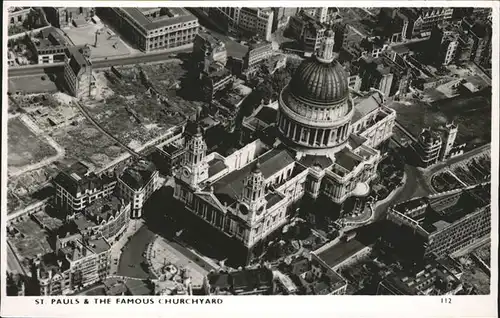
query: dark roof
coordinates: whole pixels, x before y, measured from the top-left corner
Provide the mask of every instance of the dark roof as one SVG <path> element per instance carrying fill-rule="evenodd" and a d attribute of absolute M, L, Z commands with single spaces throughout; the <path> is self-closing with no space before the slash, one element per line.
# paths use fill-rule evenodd
<path fill-rule="evenodd" d="M 255 289 L 259 289 L 264 287 L 268 287 L 272 286 L 273 277 L 272 270 L 265 268 L 257 268 L 259 269 L 241 270 L 243 271 L 234 272 L 230 274 L 232 278 L 232 286 L 234 291 L 240 290 L 245 291 L 250 291 Z"/>
<path fill-rule="evenodd" d="M 307 167 L 311 167 L 317 164 L 323 169 L 328 167 L 332 165 L 334 163 L 333 162 L 329 157 L 325 156 L 306 155 L 301 158 L 300 161 L 301 164 Z"/>
<path fill-rule="evenodd" d="M 74 73 L 74 74 L 78 75 L 81 69 L 82 70 L 91 65 L 91 63 L 83 54 L 83 48 L 79 47 L 70 47 L 68 48 L 69 60 L 70 58 L 69 64 Z"/>
<path fill-rule="evenodd" d="M 218 288 L 221 290 L 228 290 L 231 288 L 232 284 L 232 278 L 230 274 L 225 272 L 221 272 L 219 273 L 208 273 L 207 277 L 209 284 L 212 288 Z"/>
<path fill-rule="evenodd" d="M 218 180 L 213 184 L 214 190 L 214 194 L 222 201 L 231 204 L 238 200 L 243 190 L 243 182 L 254 166 L 254 162 L 251 162 L 239 170 L 235 170 Z M 260 169 L 265 179 L 270 176 L 294 162 L 294 159 L 288 151 L 284 149 L 272 149 L 257 159 L 260 163 Z"/>
<path fill-rule="evenodd" d="M 267 202 L 267 209 L 271 208 L 273 206 L 282 200 L 284 197 L 280 194 L 276 192 L 271 192 L 266 195 L 265 198 Z"/>
<path fill-rule="evenodd" d="M 126 280 L 125 284 L 131 295 L 140 295 L 142 296 L 145 295 L 150 295 L 152 291 L 148 288 L 145 282 L 139 280 L 129 279 L 127 280 Z"/>
<path fill-rule="evenodd" d="M 330 247 L 324 250 L 316 255 L 327 264 L 330 268 L 334 267 L 358 252 L 362 249 L 366 247 L 366 246 L 356 239 L 353 239 L 347 242 L 341 242 Z"/>
<path fill-rule="evenodd" d="M 127 184 L 131 188 L 137 190 L 141 188 L 149 182 L 151 177 L 156 169 L 155 165 L 151 162 L 143 160 L 137 162 L 132 166 L 128 167 L 123 173 L 120 178 L 123 182 Z"/>
<path fill-rule="evenodd" d="M 359 158 L 348 149 L 346 148 L 345 148 L 335 154 L 335 163 L 346 169 L 350 171 L 362 162 Z"/>
<path fill-rule="evenodd" d="M 363 137 L 353 134 L 352 133 L 349 137 L 348 142 L 352 149 L 355 149 L 362 145 L 367 139 Z"/>
<path fill-rule="evenodd" d="M 260 111 L 255 115 L 255 117 L 264 122 L 268 124 L 271 124 L 276 122 L 277 112 L 277 110 L 273 108 L 269 107 L 262 107 Z"/>
<path fill-rule="evenodd" d="M 175 154 L 179 153 L 184 152 L 184 149 L 181 148 L 172 143 L 168 144 L 163 147 L 163 151 L 169 155 L 172 156 Z"/>
<path fill-rule="evenodd" d="M 218 173 L 226 168 L 228 168 L 227 167 L 221 159 L 219 159 L 215 158 L 208 162 L 209 167 L 208 172 L 210 177 Z"/>

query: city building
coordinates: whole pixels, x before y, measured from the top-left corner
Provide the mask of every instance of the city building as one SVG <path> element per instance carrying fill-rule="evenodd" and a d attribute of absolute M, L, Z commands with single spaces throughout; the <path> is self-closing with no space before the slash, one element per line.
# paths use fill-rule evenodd
<path fill-rule="evenodd" d="M 428 52 L 429 59 L 433 64 L 440 65 L 448 65 L 455 62 L 457 53 L 459 46 L 459 34 L 452 29 L 452 27 L 446 28 L 441 28 L 437 26 L 432 29 L 431 34 L 429 39 Z"/>
<path fill-rule="evenodd" d="M 431 35 L 431 30 L 435 27 L 451 20 L 453 16 L 454 8 L 450 7 L 431 7 L 427 8 L 400 8 L 401 16 L 404 20 L 402 32 L 402 39 L 410 39 L 417 36 L 420 37 L 427 37 Z"/>
<path fill-rule="evenodd" d="M 393 225 L 392 230 L 387 232 L 389 244 L 401 253 L 413 259 L 420 260 L 424 257 L 431 256 L 441 257 L 449 255 L 489 237 L 491 226 L 491 218 L 490 199 L 491 185 L 487 183 L 454 190 L 414 199 L 398 204 L 389 209 L 388 219 Z"/>
<path fill-rule="evenodd" d="M 51 25 L 57 28 L 63 28 L 73 24 L 73 22 L 81 20 L 88 21 L 94 16 L 95 12 L 95 8 L 89 7 L 42 7 L 45 13 L 48 21 Z"/>
<path fill-rule="evenodd" d="M 83 99 L 90 98 L 95 95 L 96 87 L 96 81 L 93 72 L 93 67 L 90 58 L 90 47 L 69 47 L 66 51 L 66 55 L 64 69 L 64 79 L 70 94 L 79 99 Z"/>
<path fill-rule="evenodd" d="M 6 278 L 7 284 L 6 292 L 7 296 L 25 296 L 26 294 L 26 280 L 24 276 L 18 273 L 15 273 L 7 272 Z"/>
<path fill-rule="evenodd" d="M 99 199 L 86 207 L 81 216 L 86 219 L 82 222 L 91 226 L 85 230 L 90 230 L 101 236 L 109 242 L 112 242 L 119 238 L 127 228 L 129 223 L 131 210 L 131 203 L 119 198 L 115 196 L 111 196 Z M 79 223 L 80 219 L 76 216 L 75 222 Z"/>
<path fill-rule="evenodd" d="M 220 92 L 233 85 L 235 78 L 231 72 L 221 64 L 217 63 L 214 63 L 210 65 L 206 71 L 200 73 L 200 81 L 202 94 L 205 101 L 209 102 L 213 101 L 217 93 Z"/>
<path fill-rule="evenodd" d="M 111 260 L 110 251 L 110 245 L 102 238 L 85 237 L 80 234 L 73 234 L 66 237 L 58 237 L 56 241 L 56 249 L 54 253 L 47 254 L 34 261 L 34 268 L 40 289 L 40 296 L 49 296 L 64 295 L 72 293 L 84 287 L 102 280 L 108 276 Z"/>
<path fill-rule="evenodd" d="M 324 34 L 327 29 L 327 25 L 318 21 L 316 17 L 305 11 L 301 10 L 297 15 L 290 17 L 288 28 L 290 34 L 295 40 L 299 42 L 300 47 L 306 55 L 310 56 L 310 55 L 318 50 L 324 37 Z"/>
<path fill-rule="evenodd" d="M 424 167 L 427 167 L 454 156 L 460 153 L 462 145 L 455 145 L 455 142 L 458 131 L 458 126 L 452 122 L 437 128 L 424 128 L 419 136 L 418 135 L 417 141 L 414 145 L 415 151 L 420 161 L 419 163 Z"/>
<path fill-rule="evenodd" d="M 117 185 L 120 196 L 126 201 L 132 202 L 130 218 L 134 219 L 140 218 L 142 215 L 142 209 L 146 201 L 159 186 L 158 181 L 159 173 L 153 163 L 145 160 L 141 159 L 126 168 L 123 172 L 117 179 L 118 180 Z"/>
<path fill-rule="evenodd" d="M 14 53 L 10 50 L 9 49 L 7 53 L 8 61 L 8 66 L 15 66 L 16 64 L 16 57 Z"/>
<path fill-rule="evenodd" d="M 369 191 L 369 183 L 376 175 L 377 164 L 381 159 L 380 151 L 373 147 L 383 147 L 391 137 L 396 115 L 393 110 L 374 100 L 356 105 L 349 93 L 347 75 L 336 59 L 333 49 L 334 43 L 333 32 L 329 31 L 317 55 L 302 62 L 280 95 L 277 116 L 272 127 L 275 137 L 265 142 L 259 139 L 253 141 L 225 157 L 215 152 L 208 154 L 201 129 L 187 142 L 187 149 L 182 167 L 175 171 L 175 184 L 174 198 L 190 212 L 182 215 L 201 232 L 203 227 L 221 246 L 226 246 L 229 254 L 241 264 L 248 263 L 259 256 L 267 244 L 287 222 L 295 207 L 306 193 L 313 201 L 322 196 L 332 203 L 331 212 L 341 210 L 344 202 L 350 197 L 365 196 Z"/>
<path fill-rule="evenodd" d="M 360 91 L 366 91 L 372 88 L 378 89 L 384 96 L 388 97 L 392 95 L 393 81 L 395 81 L 395 76 L 390 66 L 385 63 L 383 58 L 378 59 L 366 58 L 361 58 L 360 63 L 360 68 L 359 75 L 361 79 Z"/>
<path fill-rule="evenodd" d="M 207 275 L 204 280 L 203 285 L 206 295 L 273 295 L 275 290 L 275 283 L 273 273 L 270 269 L 263 267 L 259 268 L 249 269 L 244 269 L 236 271 L 224 272 L 212 272 Z"/>
<path fill-rule="evenodd" d="M 271 35 L 273 23 L 274 14 L 271 8 L 244 7 L 240 9 L 239 20 L 238 26 L 240 30 L 248 32 L 255 34 L 261 37 L 267 41 L 271 41 Z"/>
<path fill-rule="evenodd" d="M 193 50 L 192 54 L 193 58 L 196 63 L 202 63 L 202 67 L 199 69 L 206 70 L 212 63 L 218 63 L 225 66 L 227 62 L 227 53 L 225 44 L 220 40 L 216 38 L 209 33 L 201 32 L 196 35 L 193 45 Z"/>
<path fill-rule="evenodd" d="M 58 31 L 55 27 L 44 28 L 40 33 L 40 37 L 28 37 L 28 45 L 34 57 L 38 64 L 49 64 L 53 63 L 64 62 L 66 58 L 66 49 L 68 48 L 68 44 L 66 40 Z"/>
<path fill-rule="evenodd" d="M 347 287 L 347 281 L 326 264 L 323 260 L 313 253 L 307 256 L 299 256 L 287 261 L 283 265 L 283 276 L 288 276 L 291 283 L 285 277 L 285 293 L 292 292 L 301 295 L 344 295 Z M 278 286 L 283 286 L 283 283 L 279 283 Z M 283 282 L 283 278 L 277 279 Z"/>
<path fill-rule="evenodd" d="M 271 33 L 273 29 L 274 13 L 272 8 L 244 7 L 214 7 L 210 9 L 209 16 L 220 25 L 220 27 L 231 33 L 236 33 L 240 32 L 259 36 L 267 41 L 271 41 Z"/>
<path fill-rule="evenodd" d="M 199 26 L 198 19 L 185 9 L 180 7 L 148 8 L 105 7 L 100 8 L 96 8 L 96 13 L 105 20 L 109 21 L 118 28 L 124 36 L 141 50 L 145 52 L 149 52 L 162 49 L 169 49 L 184 46 L 191 45 L 199 30 Z"/>
<path fill-rule="evenodd" d="M 82 212 L 89 204 L 96 200 L 110 196 L 114 191 L 117 181 L 113 178 L 105 174 L 98 176 L 94 173 L 90 171 L 88 167 L 81 163 L 76 163 L 70 167 L 67 171 L 60 172 L 53 180 L 56 189 L 55 200 L 55 205 L 63 211 L 68 219 L 73 218 L 78 212 Z"/>
<path fill-rule="evenodd" d="M 248 44 L 248 50 L 246 54 L 243 59 L 244 73 L 248 79 L 257 72 L 259 66 L 261 65 L 271 57 L 273 52 L 271 43 L 266 41 L 251 40 Z"/>
<path fill-rule="evenodd" d="M 418 137 L 417 142 L 414 146 L 416 152 L 420 160 L 421 166 L 427 167 L 437 163 L 439 160 L 442 145 L 442 141 L 441 136 L 438 132 L 429 128 L 424 128 Z"/>
<path fill-rule="evenodd" d="M 391 273 L 380 282 L 377 288 L 377 295 L 455 295 L 462 290 L 463 286 L 460 280 L 448 269 L 435 260 L 429 260 L 426 265 L 408 270 L 402 270 Z"/>
<path fill-rule="evenodd" d="M 272 32 L 274 32 L 278 29 L 284 29 L 287 27 L 290 17 L 291 17 L 297 14 L 299 10 L 299 8 L 293 7 L 274 7 L 272 8 L 274 15 L 273 24 L 272 28 Z"/>
<path fill-rule="evenodd" d="M 275 54 L 277 55 L 273 55 L 266 60 L 265 60 L 262 68 L 260 69 L 264 72 L 270 75 L 274 74 L 277 70 L 286 68 L 287 62 L 287 55 L 283 54 Z"/>
<path fill-rule="evenodd" d="M 20 25 L 22 25 L 28 18 L 30 14 L 33 9 L 30 7 L 9 7 L 8 10 L 9 26 Z"/>

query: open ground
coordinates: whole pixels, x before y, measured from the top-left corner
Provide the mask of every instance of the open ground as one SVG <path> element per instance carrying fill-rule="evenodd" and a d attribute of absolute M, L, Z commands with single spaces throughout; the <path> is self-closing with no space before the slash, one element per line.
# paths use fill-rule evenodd
<path fill-rule="evenodd" d="M 30 129 L 26 125 L 19 117 L 11 118 L 8 122 L 8 166 L 10 171 L 13 169 L 19 169 L 27 165 L 33 164 L 41 161 L 44 159 L 57 155 L 57 151 L 42 137 L 37 135 Z"/>
<path fill-rule="evenodd" d="M 485 91 L 470 96 L 441 100 L 435 103 L 429 104 L 416 101 L 398 102 L 391 103 L 389 106 L 397 111 L 397 121 L 417 138 L 423 128 L 432 127 L 436 128 L 451 121 L 458 125 L 457 144 L 468 143 L 467 149 L 471 149 L 489 142 L 491 138 L 490 134 L 491 120 L 491 99 L 487 95 L 492 93 Z"/>

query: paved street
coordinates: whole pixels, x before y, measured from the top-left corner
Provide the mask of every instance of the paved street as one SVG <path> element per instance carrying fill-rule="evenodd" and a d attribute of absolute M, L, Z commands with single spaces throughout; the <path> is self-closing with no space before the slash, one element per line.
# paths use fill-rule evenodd
<path fill-rule="evenodd" d="M 431 177 L 436 173 L 450 166 L 451 165 L 461 161 L 466 160 L 484 151 L 488 151 L 490 147 L 490 143 L 481 147 L 477 148 L 462 155 L 450 159 L 424 170 L 410 165 L 405 165 L 406 182 L 402 188 L 396 193 L 392 199 L 376 208 L 375 215 L 376 213 L 375 219 L 379 220 L 384 217 L 389 207 L 393 205 L 410 199 L 416 197 L 426 196 L 435 192 L 431 186 Z"/>
<path fill-rule="evenodd" d="M 148 271 L 147 261 L 144 254 L 148 245 L 154 237 L 154 234 L 146 226 L 142 226 L 135 235 L 132 236 L 123 249 L 118 266 L 118 275 L 122 276 L 145 279 L 152 276 Z"/>

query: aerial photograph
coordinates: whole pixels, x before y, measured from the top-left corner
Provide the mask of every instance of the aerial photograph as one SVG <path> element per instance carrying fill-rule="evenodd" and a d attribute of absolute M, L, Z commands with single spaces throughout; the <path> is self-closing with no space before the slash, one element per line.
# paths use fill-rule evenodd
<path fill-rule="evenodd" d="M 7 154 L 7 209 L 5 217 L 6 288 L 8 296 L 239 295 L 490 295 L 492 67 L 492 7 L 132 7 L 8 7 L 8 11 L 8 29 Z"/>

